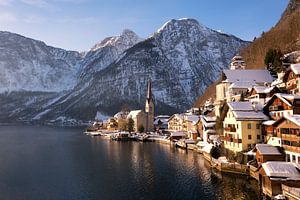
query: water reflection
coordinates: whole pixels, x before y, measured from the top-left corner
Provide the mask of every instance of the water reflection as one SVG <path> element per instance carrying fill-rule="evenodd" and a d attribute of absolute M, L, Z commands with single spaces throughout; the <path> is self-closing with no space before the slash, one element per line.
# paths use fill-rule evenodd
<path fill-rule="evenodd" d="M 43 127 L 0 127 L 0 185 L 1 199 L 112 199 L 204 199 L 258 199 L 256 181 L 252 184 L 244 177 L 222 174 L 211 169 L 208 162 L 198 154 L 175 148 L 163 144 L 131 142 L 120 142 L 112 141 L 98 137 L 91 138 L 82 134 L 80 129 L 74 129 Z"/>

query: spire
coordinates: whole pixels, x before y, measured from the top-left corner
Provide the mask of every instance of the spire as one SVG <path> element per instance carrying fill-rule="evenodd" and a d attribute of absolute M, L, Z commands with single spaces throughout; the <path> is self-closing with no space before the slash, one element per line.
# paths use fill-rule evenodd
<path fill-rule="evenodd" d="M 151 98 L 152 100 L 152 92 L 151 83 L 151 79 L 148 80 L 148 84 L 147 97 L 148 102 Z"/>

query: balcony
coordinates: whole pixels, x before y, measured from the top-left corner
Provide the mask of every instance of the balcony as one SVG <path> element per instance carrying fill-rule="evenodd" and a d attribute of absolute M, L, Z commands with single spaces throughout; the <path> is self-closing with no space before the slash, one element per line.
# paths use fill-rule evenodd
<path fill-rule="evenodd" d="M 300 147 L 296 147 L 287 145 L 283 145 L 283 148 L 287 151 L 295 152 L 296 153 L 300 153 Z"/>
<path fill-rule="evenodd" d="M 236 128 L 234 127 L 225 127 L 224 130 L 228 132 L 236 132 Z"/>

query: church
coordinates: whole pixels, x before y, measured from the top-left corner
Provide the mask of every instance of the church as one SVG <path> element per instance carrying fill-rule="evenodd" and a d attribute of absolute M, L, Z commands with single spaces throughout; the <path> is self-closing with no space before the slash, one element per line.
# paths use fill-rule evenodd
<path fill-rule="evenodd" d="M 128 114 L 127 119 L 131 118 L 134 122 L 134 131 L 138 132 L 141 127 L 145 128 L 144 129 L 144 132 L 150 132 L 154 131 L 154 103 L 152 91 L 152 87 L 151 80 L 149 80 L 148 83 L 147 90 L 147 94 L 145 106 L 145 111 L 141 110 L 133 110 Z"/>

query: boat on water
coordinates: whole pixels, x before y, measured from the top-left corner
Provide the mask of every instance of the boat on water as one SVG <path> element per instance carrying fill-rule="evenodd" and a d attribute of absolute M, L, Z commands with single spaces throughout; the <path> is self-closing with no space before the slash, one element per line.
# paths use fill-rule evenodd
<path fill-rule="evenodd" d="M 101 136 L 101 132 L 99 131 L 87 131 L 83 133 L 87 134 L 85 135 L 94 136 Z"/>
<path fill-rule="evenodd" d="M 118 133 L 111 134 L 111 139 L 113 140 L 120 141 L 129 140 L 130 138 L 130 133 L 128 132 L 116 132 Z"/>
<path fill-rule="evenodd" d="M 195 141 L 190 139 L 180 139 L 182 140 L 178 140 L 175 144 L 176 147 L 179 147 L 184 149 L 188 149 L 188 145 L 190 144 L 194 145 L 195 143 Z"/>

